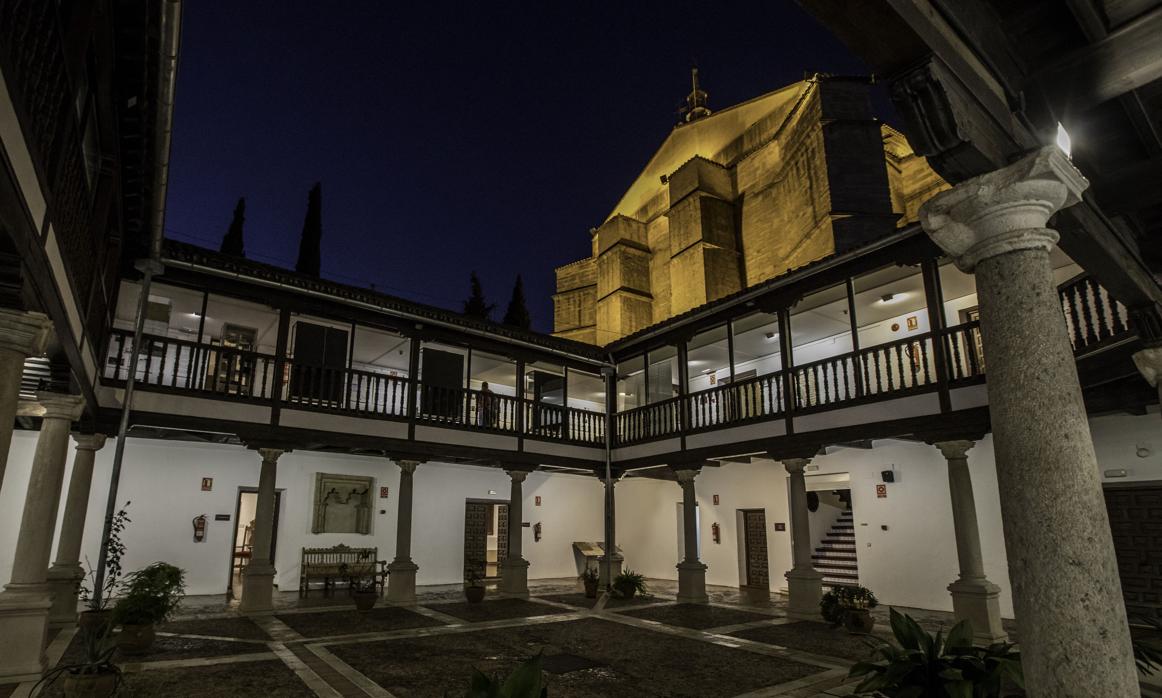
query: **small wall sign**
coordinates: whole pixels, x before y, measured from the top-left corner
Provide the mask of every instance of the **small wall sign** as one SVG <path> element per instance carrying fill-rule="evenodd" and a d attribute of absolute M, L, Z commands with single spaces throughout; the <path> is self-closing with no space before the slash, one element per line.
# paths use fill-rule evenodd
<path fill-rule="evenodd" d="M 535 506 L 541 506 L 542 502 L 542 500 L 541 496 L 537 495 L 536 497 L 535 495 Z"/>
<path fill-rule="evenodd" d="M 783 522 L 775 522 L 774 525 L 774 531 L 785 532 L 786 530 L 786 524 Z"/>
<path fill-rule="evenodd" d="M 381 486 L 379 489 L 379 497 L 385 499 L 389 497 L 389 486 Z"/>
<path fill-rule="evenodd" d="M 906 319 L 906 326 L 909 331 L 914 331 L 918 329 L 918 316 L 908 316 Z"/>
<path fill-rule="evenodd" d="M 877 498 L 887 498 L 887 488 L 886 484 L 876 484 L 876 494 Z"/>
<path fill-rule="evenodd" d="M 231 514 L 216 514 L 214 518 L 215 521 L 223 521 L 227 522 L 231 520 Z"/>
<path fill-rule="evenodd" d="M 713 498 L 713 504 L 715 505 L 719 505 L 720 501 L 719 495 L 714 493 Z"/>
<path fill-rule="evenodd" d="M 213 483 L 213 478 L 209 477 L 205 477 L 201 479 L 201 491 L 212 491 Z"/>

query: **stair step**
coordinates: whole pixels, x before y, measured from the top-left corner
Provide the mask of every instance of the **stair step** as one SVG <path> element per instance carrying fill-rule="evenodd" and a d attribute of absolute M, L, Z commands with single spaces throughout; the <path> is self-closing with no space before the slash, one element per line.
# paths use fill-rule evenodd
<path fill-rule="evenodd" d="M 858 574 L 831 572 L 824 572 L 824 579 L 832 579 L 843 580 L 858 581 Z"/>

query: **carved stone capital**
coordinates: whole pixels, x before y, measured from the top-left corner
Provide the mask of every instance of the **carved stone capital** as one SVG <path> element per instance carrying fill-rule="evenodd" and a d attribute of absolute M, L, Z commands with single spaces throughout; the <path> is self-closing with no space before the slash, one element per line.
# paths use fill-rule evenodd
<path fill-rule="evenodd" d="M 682 468 L 674 471 L 678 482 L 682 485 L 693 484 L 700 471 L 699 469 Z"/>
<path fill-rule="evenodd" d="M 1162 346 L 1146 348 L 1135 352 L 1132 356 L 1135 365 L 1145 380 L 1153 387 L 1162 387 Z"/>
<path fill-rule="evenodd" d="M 952 440 L 940 442 L 934 444 L 941 452 L 947 460 L 962 459 L 967 458 L 967 451 L 971 449 L 976 443 L 970 440 Z"/>
<path fill-rule="evenodd" d="M 394 462 L 399 466 L 402 475 L 412 476 L 416 469 L 423 461 L 402 459 L 398 459 Z"/>
<path fill-rule="evenodd" d="M 1048 145 L 1009 166 L 968 180 L 929 199 L 920 209 L 921 223 L 928 234 L 953 260 L 962 271 L 971 272 L 981 260 L 1018 250 L 1035 249 L 1050 250 L 1057 243 L 1058 233 L 1045 227 L 1050 215 L 1077 202 L 1089 183 L 1061 150 Z"/>
<path fill-rule="evenodd" d="M 803 474 L 806 466 L 811 462 L 811 458 L 789 458 L 781 461 L 786 471 L 790 474 Z"/>
<path fill-rule="evenodd" d="M 506 472 L 514 483 L 520 483 L 524 482 L 528 475 L 528 471 L 522 470 L 517 470 L 506 470 Z"/>
<path fill-rule="evenodd" d="M 290 452 L 289 449 L 267 448 L 258 448 L 256 450 L 264 462 L 278 463 L 277 462 L 281 455 Z"/>
<path fill-rule="evenodd" d="M 107 438 L 105 434 L 74 434 L 73 438 L 76 443 L 76 449 L 81 450 L 98 451 L 105 445 Z"/>
<path fill-rule="evenodd" d="M 37 312 L 0 309 L 0 351 L 12 351 L 27 357 L 43 355 L 52 332 L 52 323 L 46 315 Z"/>
<path fill-rule="evenodd" d="M 40 392 L 36 397 L 43 419 L 63 419 L 72 422 L 80 417 L 85 405 L 84 397 L 68 394 Z"/>

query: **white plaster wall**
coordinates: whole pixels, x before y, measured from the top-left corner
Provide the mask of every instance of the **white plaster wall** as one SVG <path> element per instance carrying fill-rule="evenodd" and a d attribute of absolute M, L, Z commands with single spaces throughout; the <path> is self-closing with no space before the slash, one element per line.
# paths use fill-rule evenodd
<path fill-rule="evenodd" d="M 123 538 L 128 548 L 124 567 L 131 570 L 161 559 L 186 569 L 189 594 L 223 593 L 226 587 L 238 487 L 257 487 L 260 464 L 258 455 L 241 447 L 131 439 L 127 445 L 118 502 L 132 501 L 128 511 L 132 520 Z M 303 451 L 286 454 L 279 460 L 277 486 L 283 493 L 276 551 L 277 582 L 282 590 L 297 590 L 301 548 L 343 544 L 378 548 L 381 560 L 394 558 L 399 468 L 385 459 Z M 462 580 L 464 500 L 468 498 L 508 500 L 511 482 L 502 470 L 427 462 L 416 469 L 412 555 L 419 567 L 418 584 L 454 583 Z M 543 540 L 535 543 L 532 528 L 524 529 L 523 555 L 530 561 L 530 579 L 576 575 L 571 543 L 575 540 L 601 540 L 603 527 L 603 488 L 597 479 L 564 474 L 531 473 L 524 485 L 524 521 L 543 523 Z M 370 535 L 310 533 L 314 479 L 317 471 L 375 477 L 376 495 L 381 484 L 391 488 L 388 500 L 375 498 Z M 37 432 L 17 431 L 14 437 L 5 479 L 0 489 L 0 580 L 8 581 Z M 114 448 L 112 439 L 97 456 L 82 553 L 95 564 Z M 208 519 L 206 541 L 193 543 L 191 520 L 204 513 Z M 212 492 L 200 491 L 202 477 L 214 477 Z M 214 514 L 230 514 L 230 522 L 214 522 Z M 64 488 L 65 492 L 74 452 L 71 446 Z M 542 495 L 542 507 L 534 506 L 536 495 Z"/>
<path fill-rule="evenodd" d="M 1125 415 L 1112 415 L 1091 419 L 1090 423 L 1099 469 L 1102 473 L 1102 482 L 1112 484 L 1131 482 L 1162 481 L 1162 417 L 1157 406 L 1150 408 L 1147 414 L 1139 416 Z M 1108 477 L 1105 472 L 1112 470 L 1126 470 L 1126 477 Z M 1144 448 L 1142 456 L 1137 452 Z"/>

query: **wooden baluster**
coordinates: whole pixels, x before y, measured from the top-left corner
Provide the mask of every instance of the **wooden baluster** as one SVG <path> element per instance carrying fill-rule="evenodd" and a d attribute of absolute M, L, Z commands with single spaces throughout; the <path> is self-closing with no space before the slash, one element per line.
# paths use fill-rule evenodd
<path fill-rule="evenodd" d="M 1070 334 L 1071 343 L 1075 350 L 1079 347 L 1083 345 L 1083 334 L 1078 310 L 1077 287 L 1070 287 L 1062 294 L 1063 300 L 1068 308 L 1068 317 L 1072 325 L 1072 330 Z"/>
<path fill-rule="evenodd" d="M 963 328 L 957 328 L 955 331 L 947 335 L 953 358 L 952 364 L 953 368 L 952 374 L 954 379 L 961 379 L 965 378 L 965 368 L 961 362 L 961 351 L 960 346 L 962 338 L 966 337 L 967 330 Z"/>
<path fill-rule="evenodd" d="M 931 372 L 929 366 L 928 356 L 929 352 L 929 344 L 932 340 L 931 336 L 920 341 L 921 363 L 923 368 L 924 384 L 926 385 L 932 383 Z"/>
<path fill-rule="evenodd" d="M 1105 303 L 1102 292 L 1105 291 L 1091 278 L 1086 280 L 1088 287 L 1092 290 L 1097 318 L 1097 334 L 1100 340 L 1107 338 L 1113 334 L 1106 320 Z"/>
<path fill-rule="evenodd" d="M 1098 336 L 1096 330 L 1095 323 L 1088 291 L 1087 285 L 1084 281 L 1077 290 L 1080 298 L 1081 311 L 1085 325 L 1085 331 L 1083 345 L 1087 345 L 1098 341 Z"/>
<path fill-rule="evenodd" d="M 1111 330 L 1113 334 L 1118 334 L 1127 330 L 1120 310 L 1119 303 L 1110 295 L 1106 292 L 1107 297 L 1110 309 L 1111 321 Z"/>

